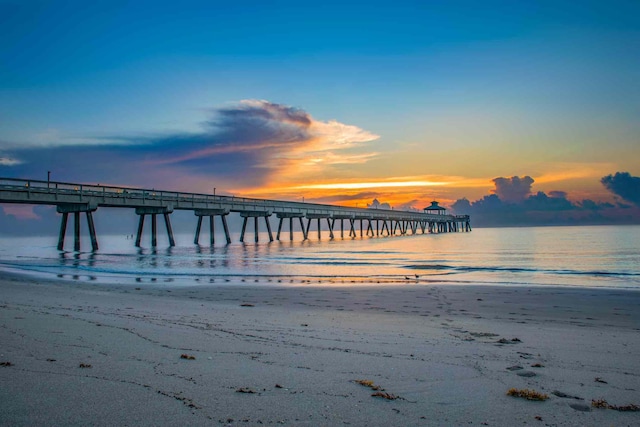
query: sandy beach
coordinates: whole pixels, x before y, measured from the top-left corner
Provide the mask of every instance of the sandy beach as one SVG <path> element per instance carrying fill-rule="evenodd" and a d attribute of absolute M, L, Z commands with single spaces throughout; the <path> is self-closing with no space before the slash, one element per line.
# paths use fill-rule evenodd
<path fill-rule="evenodd" d="M 640 405 L 640 292 L 621 290 L 434 285 L 430 284 L 331 286 L 232 283 L 191 287 L 152 285 L 130 286 L 37 280 L 3 273 L 0 282 L 0 426 L 66 425 L 271 425 L 434 426 L 459 425 L 631 426 L 640 424 L 640 412 L 592 408 L 592 400 L 605 399 L 611 406 Z M 543 402 L 506 395 L 511 388 L 534 390 L 549 397 Z"/>

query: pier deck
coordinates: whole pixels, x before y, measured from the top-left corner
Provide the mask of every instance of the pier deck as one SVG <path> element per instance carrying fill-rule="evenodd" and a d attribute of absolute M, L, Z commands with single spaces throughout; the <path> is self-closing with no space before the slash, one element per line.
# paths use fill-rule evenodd
<path fill-rule="evenodd" d="M 268 219 L 274 213 L 279 219 L 278 240 L 283 220 L 289 218 L 291 234 L 293 229 L 293 218 L 298 218 L 302 227 L 302 219 L 307 218 L 306 228 L 302 228 L 304 239 L 308 238 L 308 231 L 312 220 L 326 220 L 327 228 L 332 238 L 335 221 L 340 220 L 341 226 L 346 218 L 350 223 L 350 236 L 355 236 L 354 222 L 359 221 L 361 235 L 366 228 L 367 235 L 374 235 L 373 223 L 380 236 L 386 230 L 387 235 L 406 234 L 410 229 L 414 235 L 420 229 L 424 232 L 440 232 L 471 231 L 469 215 L 457 215 L 430 214 L 421 212 L 350 207 L 301 202 L 250 198 L 148 189 L 9 178 L 0 178 L 0 203 L 40 204 L 57 206 L 57 211 L 63 215 L 58 246 L 62 250 L 68 214 L 73 212 L 76 223 L 74 233 L 76 240 L 75 250 L 79 250 L 79 219 L 81 211 L 86 214 L 94 250 L 98 247 L 91 214 L 101 207 L 134 209 L 140 218 L 136 243 L 139 247 L 145 215 L 152 215 L 152 246 L 156 246 L 156 215 L 163 215 L 171 245 L 175 245 L 169 217 L 174 210 L 192 210 L 199 220 L 195 240 L 197 244 L 203 216 L 210 217 L 211 239 L 213 245 L 213 217 L 218 216 L 222 219 L 228 244 L 230 239 L 225 217 L 230 213 L 239 213 L 244 220 L 241 241 L 244 241 L 244 233 L 248 219 L 254 218 L 257 242 L 258 218 L 265 218 L 271 240 L 273 240 Z M 377 225 L 382 221 L 382 233 Z"/>

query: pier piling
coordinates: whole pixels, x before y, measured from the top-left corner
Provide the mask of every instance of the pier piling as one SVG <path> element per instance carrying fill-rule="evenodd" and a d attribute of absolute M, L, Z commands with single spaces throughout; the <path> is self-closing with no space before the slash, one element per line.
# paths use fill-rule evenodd
<path fill-rule="evenodd" d="M 135 209 L 137 215 L 139 215 L 139 221 L 136 238 L 135 246 L 140 248 L 144 224 L 145 216 L 150 214 L 151 218 L 151 246 L 155 248 L 157 245 L 157 215 L 163 215 L 167 231 L 170 246 L 175 246 L 175 241 L 170 221 L 169 214 L 173 212 L 173 206 L 164 206 L 162 207 L 139 207 Z"/>
<path fill-rule="evenodd" d="M 79 252 L 81 247 L 80 232 L 80 215 L 83 211 L 86 215 L 88 228 L 90 236 L 93 251 L 98 250 L 98 244 L 96 235 L 95 226 L 93 221 L 92 212 L 96 210 L 97 206 L 90 204 L 61 204 L 56 206 L 57 212 L 62 214 L 60 230 L 57 248 L 59 250 L 63 250 L 69 214 L 73 212 L 74 222 L 74 251 Z"/>

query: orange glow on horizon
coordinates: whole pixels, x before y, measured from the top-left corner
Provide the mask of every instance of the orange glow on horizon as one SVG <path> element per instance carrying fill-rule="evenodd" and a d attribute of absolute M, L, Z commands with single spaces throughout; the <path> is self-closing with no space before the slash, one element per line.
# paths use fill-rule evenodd
<path fill-rule="evenodd" d="M 414 187 L 433 186 L 440 186 L 449 185 L 452 183 L 446 182 L 418 181 L 407 181 L 405 182 L 364 182 L 342 183 L 316 184 L 312 184 L 290 187 L 290 189 L 317 189 L 321 190 L 326 189 L 357 189 L 380 188 Z"/>

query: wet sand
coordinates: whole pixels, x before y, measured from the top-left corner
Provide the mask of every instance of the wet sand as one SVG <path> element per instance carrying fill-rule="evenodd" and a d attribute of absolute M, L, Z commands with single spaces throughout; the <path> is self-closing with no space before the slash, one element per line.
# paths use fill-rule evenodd
<path fill-rule="evenodd" d="M 38 280 L 2 273 L 0 283 L 0 425 L 349 425 L 362 426 L 479 425 L 502 426 L 525 425 L 639 425 L 640 413 L 593 408 L 591 399 L 604 399 L 612 405 L 640 405 L 640 292 L 598 289 L 536 288 L 420 284 L 318 287 L 313 285 L 285 286 L 234 283 L 188 287 L 153 285 L 127 286 Z M 510 388 L 533 389 L 550 397 L 542 402 L 507 396 Z M 356 381 L 373 382 L 370 387 Z M 377 392 L 391 399 L 371 395 Z"/>

